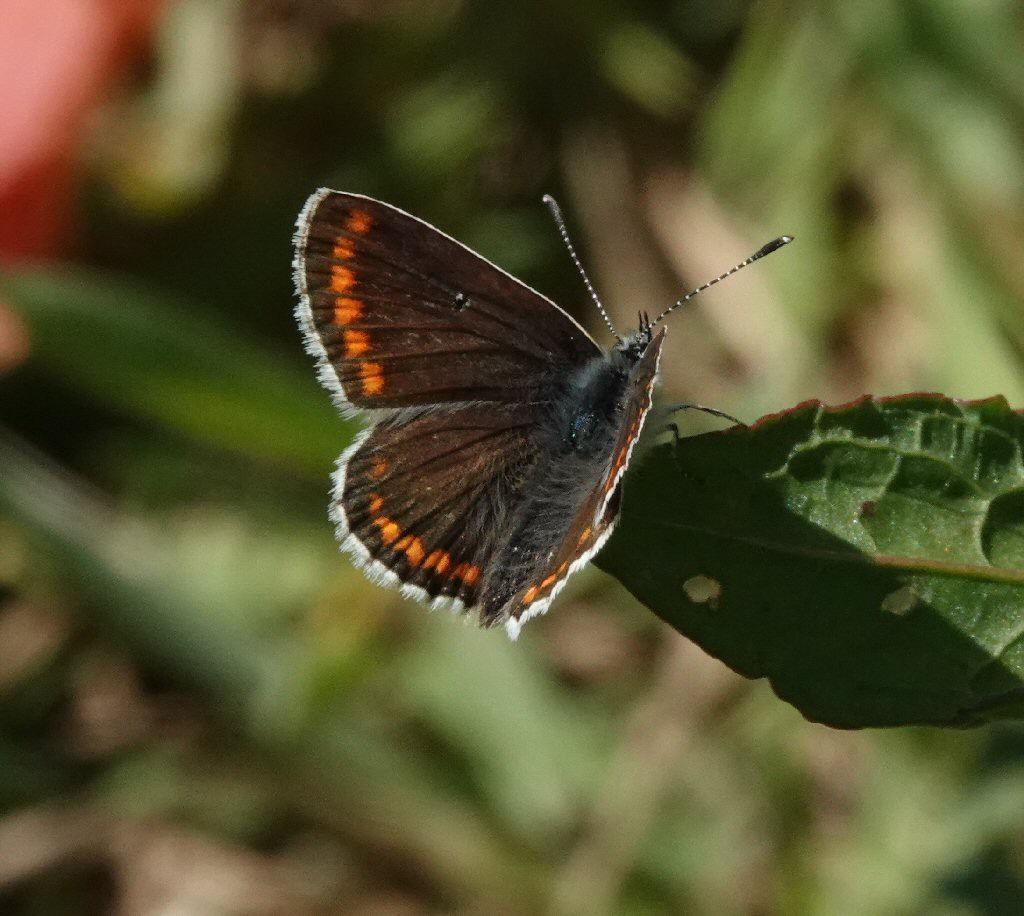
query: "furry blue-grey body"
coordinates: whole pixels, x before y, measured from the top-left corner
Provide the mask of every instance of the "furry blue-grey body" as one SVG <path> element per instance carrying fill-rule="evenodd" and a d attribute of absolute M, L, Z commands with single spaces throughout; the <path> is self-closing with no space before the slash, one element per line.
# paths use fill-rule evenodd
<path fill-rule="evenodd" d="M 577 368 L 564 379 L 560 393 L 545 406 L 546 415 L 537 435 L 536 459 L 518 490 L 500 542 L 496 545 L 494 569 L 501 573 L 485 577 L 481 585 L 481 601 L 485 612 L 498 614 L 522 588 L 549 567 L 569 523 L 575 520 L 607 473 L 625 424 L 630 421 L 629 400 L 637 385 L 636 370 L 651 341 L 651 330 L 642 328 L 617 346 Z M 603 523 L 597 512 L 614 517 L 617 511 L 617 498 L 594 504 L 593 528 Z"/>

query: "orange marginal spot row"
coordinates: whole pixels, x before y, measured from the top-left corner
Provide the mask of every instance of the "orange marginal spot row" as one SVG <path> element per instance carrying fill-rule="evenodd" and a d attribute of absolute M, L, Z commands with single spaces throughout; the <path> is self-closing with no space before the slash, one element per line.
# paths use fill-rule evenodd
<path fill-rule="evenodd" d="M 419 537 L 402 533 L 402 529 L 396 522 L 385 516 L 377 516 L 371 523 L 380 530 L 381 540 L 385 546 L 389 546 L 396 552 L 405 553 L 410 564 L 416 568 L 422 564 L 424 569 L 434 570 L 438 576 L 445 577 L 452 563 L 451 554 L 442 550 L 436 550 L 427 555 L 423 542 Z M 455 566 L 447 578 L 460 579 L 468 586 L 474 586 L 482 573 L 480 567 L 464 562 Z M 379 494 L 373 493 L 370 499 L 370 511 L 375 514 L 383 507 L 383 500 Z"/>
<path fill-rule="evenodd" d="M 417 566 L 424 560 L 425 550 L 421 539 L 412 535 L 403 534 L 401 526 L 386 516 L 377 516 L 372 522 L 380 531 L 381 540 L 385 546 L 391 546 L 394 551 L 405 553 L 411 565 Z M 384 500 L 378 493 L 372 493 L 370 499 L 370 510 L 374 515 L 382 508 Z"/>
<path fill-rule="evenodd" d="M 528 605 L 535 601 L 541 592 L 550 588 L 560 577 L 564 575 L 569 566 L 569 561 L 567 560 L 560 565 L 556 571 L 548 576 L 537 586 L 531 586 L 524 595 L 522 601 L 523 606 Z"/>

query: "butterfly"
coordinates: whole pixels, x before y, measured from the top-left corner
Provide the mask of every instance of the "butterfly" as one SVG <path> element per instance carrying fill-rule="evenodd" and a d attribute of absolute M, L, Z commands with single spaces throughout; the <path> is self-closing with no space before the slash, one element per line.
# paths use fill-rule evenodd
<path fill-rule="evenodd" d="M 406 596 L 477 615 L 483 627 L 502 625 L 514 640 L 525 621 L 546 611 L 569 577 L 599 551 L 612 532 L 618 515 L 623 477 L 650 409 L 666 329 L 654 328 L 675 306 L 791 239 L 781 236 L 737 267 L 678 301 L 653 322 L 642 314 L 638 329 L 605 350 L 558 305 L 433 226 L 388 204 L 362 195 L 319 189 L 309 198 L 298 217 L 295 238 L 296 317 L 308 352 L 315 358 L 319 379 L 344 415 L 363 415 L 370 424 L 340 456 L 334 473 L 330 513 L 341 547 L 377 583 L 399 587 Z M 573 259 L 613 334 L 614 330 L 575 253 L 556 203 L 545 197 Z"/>

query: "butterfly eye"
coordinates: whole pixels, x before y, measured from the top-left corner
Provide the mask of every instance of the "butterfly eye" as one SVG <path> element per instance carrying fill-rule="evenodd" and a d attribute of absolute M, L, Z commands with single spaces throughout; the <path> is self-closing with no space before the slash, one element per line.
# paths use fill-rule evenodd
<path fill-rule="evenodd" d="M 454 297 L 454 307 L 457 312 L 460 312 L 466 309 L 469 305 L 469 298 L 464 292 L 457 292 Z"/>

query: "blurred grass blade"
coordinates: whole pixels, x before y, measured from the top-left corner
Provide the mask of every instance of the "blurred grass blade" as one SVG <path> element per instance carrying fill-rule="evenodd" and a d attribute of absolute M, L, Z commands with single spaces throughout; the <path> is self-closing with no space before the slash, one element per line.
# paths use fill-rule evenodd
<path fill-rule="evenodd" d="M 403 660 L 402 681 L 406 689 L 404 700 L 420 719 L 472 761 L 480 793 L 488 799 L 501 820 L 516 835 L 538 849 L 563 836 L 574 823 L 581 804 L 593 794 L 599 771 L 595 763 L 603 758 L 611 741 L 598 717 L 589 717 L 585 710 L 566 703 L 537 657 L 493 638 L 493 632 L 453 626 L 445 620 L 424 630 L 413 651 Z M 500 683 L 500 703 L 496 704 L 495 685 Z"/>
<path fill-rule="evenodd" d="M 240 698 L 254 696 L 289 652 L 282 645 L 262 646 L 229 617 L 201 601 L 188 577 L 174 575 L 174 552 L 158 531 L 140 519 L 130 519 L 113 511 L 81 481 L 25 445 L 7 431 L 0 430 L 0 514 L 21 524 L 44 549 L 62 575 L 75 583 L 78 597 L 95 599 L 115 629 L 164 665 L 223 697 Z"/>
<path fill-rule="evenodd" d="M 776 692 L 812 720 L 848 727 L 926 723 L 967 724 L 1024 713 L 1024 419 L 1001 398 L 961 403 L 934 394 L 863 400 L 836 409 L 808 403 L 745 428 L 691 438 L 655 449 L 626 485 L 622 524 L 598 562 L 666 621 L 742 674 L 769 678 Z"/>
<path fill-rule="evenodd" d="M 114 406 L 233 451 L 321 472 L 337 454 L 345 437 L 328 399 L 315 383 L 312 370 L 302 375 L 247 341 L 244 334 L 213 320 L 210 312 L 154 294 L 124 280 L 96 271 L 63 268 L 31 272 L 0 274 L 0 292 L 30 326 L 34 359 L 60 379 Z M 292 306 L 285 301 L 277 305 L 287 312 Z"/>
<path fill-rule="evenodd" d="M 80 603 L 96 607 L 110 631 L 178 681 L 206 692 L 220 711 L 229 714 L 232 722 L 288 761 L 289 772 L 306 776 L 291 780 L 278 792 L 319 820 L 376 842 L 397 843 L 429 874 L 479 891 L 503 886 L 511 869 L 525 889 L 530 880 L 530 869 L 457 794 L 426 756 L 398 737 L 382 735 L 348 710 L 338 707 L 329 715 L 308 718 L 301 706 L 308 699 L 309 647 L 289 629 L 256 630 L 263 609 L 249 602 L 250 620 L 211 600 L 195 576 L 175 568 L 176 551 L 165 531 L 113 511 L 86 485 L 0 428 L 0 517 L 12 519 L 32 535 L 72 587 Z M 41 780 L 59 778 L 39 770 Z M 0 759 L 8 752 L 0 741 Z M 446 842 L 437 843 L 438 829 Z"/>

